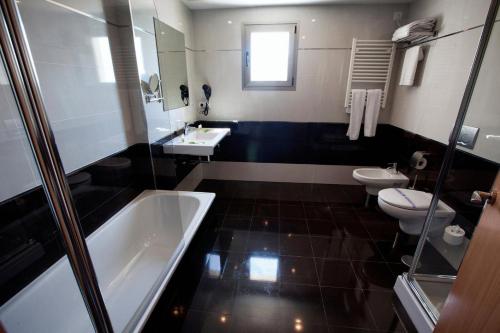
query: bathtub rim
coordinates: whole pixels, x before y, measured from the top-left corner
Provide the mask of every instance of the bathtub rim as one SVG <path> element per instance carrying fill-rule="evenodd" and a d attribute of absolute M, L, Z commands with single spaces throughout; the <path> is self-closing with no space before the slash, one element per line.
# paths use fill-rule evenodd
<path fill-rule="evenodd" d="M 179 252 L 176 250 L 174 254 L 176 256 L 174 261 L 168 270 L 158 288 L 151 299 L 149 303 L 144 310 L 142 314 L 136 322 L 134 327 L 130 327 L 130 332 L 137 333 L 143 329 L 167 285 L 183 257 L 196 233 L 211 207 L 216 195 L 215 193 L 205 192 L 183 191 L 148 190 L 145 190 L 140 196 L 153 192 L 167 192 L 173 194 L 177 194 L 178 197 L 185 196 L 192 196 L 204 198 L 206 200 L 200 200 L 201 204 L 193 219 L 186 230 L 184 230 L 183 239 L 184 244 Z"/>
<path fill-rule="evenodd" d="M 195 197 L 200 199 L 200 204 L 189 226 L 185 231 L 183 228 L 183 237 L 173 255 L 175 257 L 172 264 L 163 277 L 159 276 L 158 278 L 163 278 L 157 290 L 153 292 L 153 296 L 141 314 L 134 318 L 130 318 L 128 323 L 125 327 L 123 332 L 140 332 L 143 328 L 177 267 L 183 257 L 195 234 L 211 207 L 216 196 L 215 193 L 206 192 L 184 191 L 158 190 L 144 190 L 117 212 L 109 218 L 98 228 L 85 238 L 86 242 L 90 242 L 98 233 L 104 229 L 114 221 L 121 215 L 126 213 L 135 206 L 148 197 L 164 195 L 177 198 L 182 197 Z M 0 307 L 0 315 L 19 300 L 22 296 L 44 280 L 49 278 L 52 273 L 60 268 L 66 263 L 68 259 L 65 252 L 63 256 L 17 293 Z M 86 309 L 82 299 L 80 298 L 82 306 Z M 86 312 L 86 318 L 88 318 L 88 312 Z M 180 246 L 181 250 L 177 250 Z"/>

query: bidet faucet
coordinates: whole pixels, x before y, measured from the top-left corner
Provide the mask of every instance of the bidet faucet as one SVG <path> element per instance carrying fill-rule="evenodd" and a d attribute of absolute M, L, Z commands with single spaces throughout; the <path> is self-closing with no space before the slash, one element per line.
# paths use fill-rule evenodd
<path fill-rule="evenodd" d="M 393 163 L 389 163 L 387 169 L 390 173 L 395 174 L 399 173 L 398 172 L 397 167 L 397 162 L 391 162 Z"/>
<path fill-rule="evenodd" d="M 190 130 L 190 126 L 191 124 L 187 122 L 184 122 L 184 134 L 185 136 L 188 135 Z"/>

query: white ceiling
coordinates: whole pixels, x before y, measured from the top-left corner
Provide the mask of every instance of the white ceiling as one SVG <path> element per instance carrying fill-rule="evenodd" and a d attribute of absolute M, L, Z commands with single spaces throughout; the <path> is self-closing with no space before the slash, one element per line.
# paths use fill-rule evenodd
<path fill-rule="evenodd" d="M 414 0 L 182 0 L 189 8 L 195 10 L 219 8 L 229 8 L 246 7 L 265 6 L 294 5 L 321 4 L 383 4 L 406 3 L 412 2 Z"/>

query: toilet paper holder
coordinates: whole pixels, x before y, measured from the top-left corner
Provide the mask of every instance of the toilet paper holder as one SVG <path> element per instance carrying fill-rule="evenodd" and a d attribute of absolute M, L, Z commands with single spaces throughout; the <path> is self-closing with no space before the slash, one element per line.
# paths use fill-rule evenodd
<path fill-rule="evenodd" d="M 410 159 L 410 163 L 409 163 L 411 167 L 417 170 L 423 170 L 427 165 L 427 159 L 424 157 L 430 154 L 429 153 L 424 151 L 415 151 L 412 155 Z"/>

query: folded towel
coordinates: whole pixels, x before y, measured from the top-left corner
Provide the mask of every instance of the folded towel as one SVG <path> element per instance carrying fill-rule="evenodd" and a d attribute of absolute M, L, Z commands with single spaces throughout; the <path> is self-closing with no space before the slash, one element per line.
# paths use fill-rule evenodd
<path fill-rule="evenodd" d="M 392 39 L 393 42 L 400 41 L 405 41 L 412 33 L 417 34 L 420 32 L 433 32 L 435 28 L 436 24 L 436 18 L 424 18 L 426 19 L 421 19 L 410 23 L 397 29 L 394 33 Z"/>
<path fill-rule="evenodd" d="M 346 135 L 349 136 L 349 140 L 357 140 L 359 136 L 359 133 L 361 126 L 365 104 L 366 94 L 366 89 L 351 89 L 352 95 L 350 115 L 350 121 L 348 130 Z"/>
<path fill-rule="evenodd" d="M 418 64 L 423 58 L 423 52 L 420 46 L 416 46 L 406 50 L 404 58 L 400 80 L 399 85 L 404 86 L 413 86 L 414 82 L 415 75 Z"/>
<path fill-rule="evenodd" d="M 367 97 L 365 114 L 364 121 L 364 137 L 371 137 L 375 136 L 378 119 L 381 105 L 382 89 L 371 89 L 367 91 Z"/>

